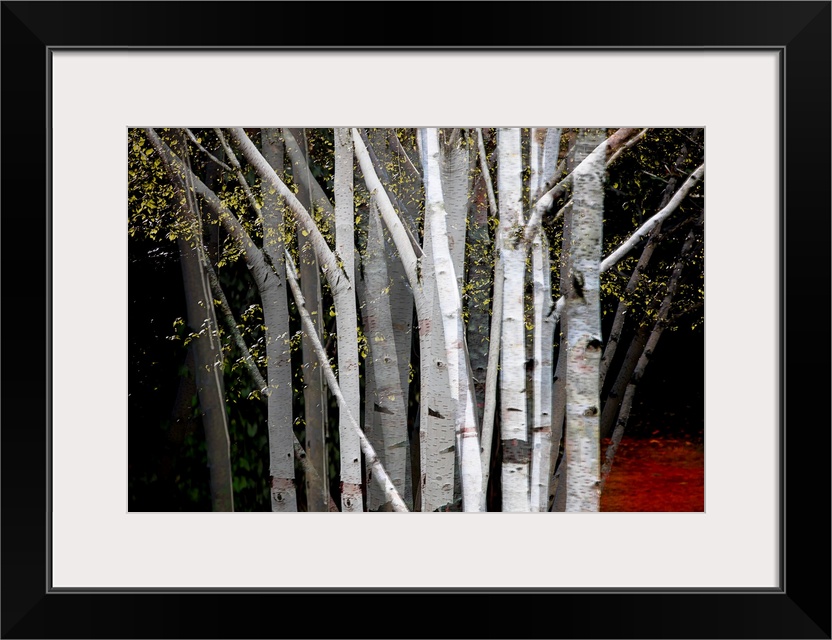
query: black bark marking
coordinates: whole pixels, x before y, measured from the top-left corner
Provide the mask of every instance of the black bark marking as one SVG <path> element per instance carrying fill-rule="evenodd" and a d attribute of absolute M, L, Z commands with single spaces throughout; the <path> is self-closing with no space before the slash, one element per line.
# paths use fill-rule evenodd
<path fill-rule="evenodd" d="M 531 445 L 527 441 L 515 439 L 502 440 L 503 454 L 503 463 L 524 465 L 529 463 L 531 458 Z"/>
<path fill-rule="evenodd" d="M 374 411 L 380 413 L 390 415 L 395 415 L 394 412 L 386 408 L 374 403 Z"/>
<path fill-rule="evenodd" d="M 429 416 L 436 417 L 444 420 L 444 416 L 440 413 L 438 411 L 434 411 L 433 409 L 428 408 L 428 412 Z"/>
<path fill-rule="evenodd" d="M 572 278 L 572 283 L 574 295 L 579 298 L 584 299 L 584 279 L 582 274 L 578 272 L 579 273 L 573 273 Z"/>

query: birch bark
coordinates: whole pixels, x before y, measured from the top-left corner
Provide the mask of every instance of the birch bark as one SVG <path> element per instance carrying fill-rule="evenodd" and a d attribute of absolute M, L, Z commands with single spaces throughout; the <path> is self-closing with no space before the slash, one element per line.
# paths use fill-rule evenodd
<path fill-rule="evenodd" d="M 449 241 L 450 234 L 446 222 L 449 217 L 445 209 L 445 203 L 448 193 L 452 193 L 451 202 L 465 212 L 460 199 L 459 194 L 454 192 L 460 185 L 444 188 L 441 176 L 439 137 L 437 129 L 427 129 L 424 138 L 427 156 L 426 187 L 426 215 L 430 221 L 430 240 L 433 251 L 437 291 L 444 333 L 448 378 L 451 396 L 455 409 L 454 416 L 457 456 L 461 472 L 463 507 L 464 511 L 479 511 L 481 507 L 482 475 L 479 452 L 479 444 L 474 409 L 474 399 L 468 377 L 468 365 L 464 341 L 461 298 Z M 467 156 L 457 154 L 452 162 L 456 165 L 464 159 L 464 171 L 457 166 L 451 173 L 451 179 L 457 182 L 459 177 L 453 174 L 457 169 L 467 181 Z M 456 213 L 456 218 L 465 218 Z M 462 235 L 464 244 L 464 228 Z"/>
<path fill-rule="evenodd" d="M 344 277 L 354 278 L 355 270 L 354 256 L 355 252 L 355 218 L 353 188 L 353 150 L 350 132 L 345 128 L 336 128 L 334 132 L 335 152 L 335 172 L 334 179 L 336 252 L 341 261 Z M 347 410 L 354 416 L 360 416 L 360 391 L 356 300 L 354 287 L 338 296 L 336 304 L 336 321 L 338 364 L 338 380 Z M 339 436 L 342 464 L 342 510 L 360 512 L 364 510 L 360 474 L 360 442 L 347 421 L 339 418 Z M 343 461 L 347 458 L 349 473 L 345 473 Z"/>
<path fill-rule="evenodd" d="M 525 244 L 523 239 L 521 139 L 519 129 L 502 128 L 497 131 L 499 156 L 498 175 L 501 251 L 504 270 L 500 386 L 501 434 L 503 457 L 501 478 L 502 484 L 502 508 L 504 512 L 526 512 L 530 511 L 529 494 L 529 471 L 530 455 L 527 431 L 527 411 L 525 365 L 525 325 L 524 316 Z"/>
<path fill-rule="evenodd" d="M 285 232 L 283 214 L 278 195 L 274 188 L 266 187 L 262 189 L 263 251 L 270 261 L 276 278 L 269 278 L 269 286 L 259 282 L 266 329 L 267 371 L 268 391 L 267 395 L 272 511 L 296 510 L 285 497 L 290 483 L 294 493 L 294 465 L 291 457 L 294 453 L 294 440 L 292 404 L 293 394 L 288 303 L 283 253 Z M 282 174 L 283 160 L 283 143 L 278 129 L 261 129 L 261 141 L 264 159 Z M 309 475 L 305 477 L 308 509 L 324 511 L 327 507 L 328 489 L 320 481 L 316 486 Z M 322 446 L 310 446 L 307 438 L 307 455 L 321 478 L 326 478 L 326 467 L 321 458 L 325 450 Z"/>
<path fill-rule="evenodd" d="M 532 240 L 533 321 L 532 420 L 532 447 L 530 497 L 531 511 L 548 511 L 551 470 L 552 425 L 552 360 L 554 333 L 553 303 L 551 291 L 551 275 L 548 242 L 545 233 L 537 233 Z M 556 171 L 561 132 L 559 128 L 541 129 L 532 128 L 530 136 L 530 194 L 532 202 L 537 199 L 547 182 L 554 182 Z"/>
<path fill-rule="evenodd" d="M 367 246 L 362 256 L 362 269 L 364 288 L 363 314 L 365 331 L 369 352 L 366 365 L 371 375 L 365 412 L 365 421 L 373 424 L 371 441 L 399 494 L 404 495 L 408 438 L 407 429 L 406 397 L 401 386 L 400 370 L 394 333 L 390 299 L 387 294 L 390 288 L 383 231 L 377 208 L 371 202 L 369 214 Z M 385 502 L 385 496 L 376 488 L 369 487 L 369 509 L 375 511 L 389 507 Z"/>
<path fill-rule="evenodd" d="M 566 501 L 566 511 L 599 511 L 600 451 L 599 431 L 600 395 L 598 385 L 602 340 L 600 314 L 600 271 L 603 212 L 603 182 L 605 153 L 601 139 L 602 132 L 595 130 L 582 130 L 579 134 L 577 154 L 588 158 L 573 173 L 574 187 L 571 249 L 568 268 L 571 290 L 566 301 L 566 313 L 568 320 L 566 380 L 566 454 L 568 479 Z"/>

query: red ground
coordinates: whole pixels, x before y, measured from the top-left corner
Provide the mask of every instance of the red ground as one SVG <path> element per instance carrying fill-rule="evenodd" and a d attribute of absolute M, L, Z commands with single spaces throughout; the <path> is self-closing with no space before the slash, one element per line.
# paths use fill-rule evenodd
<path fill-rule="evenodd" d="M 702 443 L 678 439 L 630 439 L 625 436 L 618 448 L 612 469 L 601 498 L 601 511 L 614 512 L 683 512 L 704 511 L 704 448 Z M 605 440 L 602 444 L 602 459 L 609 442 Z"/>

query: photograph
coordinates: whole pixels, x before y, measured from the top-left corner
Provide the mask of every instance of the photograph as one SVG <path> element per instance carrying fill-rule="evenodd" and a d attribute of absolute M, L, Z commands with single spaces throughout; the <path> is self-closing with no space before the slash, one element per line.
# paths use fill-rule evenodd
<path fill-rule="evenodd" d="M 678 127 L 613 126 L 575 127 L 129 127 L 128 132 L 128 502 L 130 512 L 256 511 L 289 512 L 705 512 L 705 428 L 705 128 L 686 122 Z"/>
<path fill-rule="evenodd" d="M 831 1 L 438 3 L 383 4 L 270 2 L 42 2 L 2 0 L 3 67 L 3 383 L 0 638 L 463 637 L 733 639 L 831 638 L 829 393 L 830 251 Z M 401 606 L 385 616 L 353 614 L 350 605 L 380 602 Z"/>

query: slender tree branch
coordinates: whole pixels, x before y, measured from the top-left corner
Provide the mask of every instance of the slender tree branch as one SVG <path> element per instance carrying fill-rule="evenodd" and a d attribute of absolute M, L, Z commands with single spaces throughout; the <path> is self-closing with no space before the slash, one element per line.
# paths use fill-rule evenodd
<path fill-rule="evenodd" d="M 698 183 L 704 173 L 704 162 L 689 177 L 666 206 L 659 211 L 643 224 L 623 243 L 605 259 L 601 262 L 601 271 L 604 272 L 619 261 L 645 238 L 659 222 L 665 219 L 675 211 L 694 186 Z"/>
<path fill-rule="evenodd" d="M 488 196 L 489 210 L 493 218 L 498 218 L 498 210 L 496 198 L 493 186 L 493 182 L 488 165 L 485 147 L 481 128 L 477 128 L 477 140 L 481 170 L 485 183 Z"/>
<path fill-rule="evenodd" d="M 189 128 L 184 128 L 185 132 L 193 143 L 216 164 L 230 173 L 234 172 L 231 167 L 217 158 L 201 144 Z"/>
<path fill-rule="evenodd" d="M 650 128 L 643 128 L 638 134 L 631 138 L 624 144 L 614 152 L 607 162 L 606 165 L 607 169 L 611 165 L 625 152 L 635 145 L 645 137 Z"/>
<path fill-rule="evenodd" d="M 318 181 L 312 176 L 306 156 L 301 149 L 299 144 L 288 127 L 282 130 L 286 149 L 293 167 L 293 176 L 296 183 L 309 192 L 312 206 L 317 205 L 322 208 L 328 223 L 334 223 L 335 209 Z M 296 172 L 295 165 L 299 165 Z"/>
<path fill-rule="evenodd" d="M 404 165 L 410 176 L 413 179 L 421 181 L 422 175 L 420 171 L 414 165 L 409 157 L 409 155 L 403 147 L 394 130 L 391 139 L 393 139 L 397 152 L 404 157 L 405 161 Z"/>
<path fill-rule="evenodd" d="M 219 300 L 224 319 L 234 341 L 241 353 L 246 365 L 261 393 L 270 394 L 268 386 L 253 358 L 239 330 L 224 291 L 209 260 L 203 254 L 202 259 L 203 265 L 207 273 L 214 296 Z"/>
<path fill-rule="evenodd" d="M 225 151 L 235 170 L 236 177 L 252 207 L 256 213 L 261 224 L 263 223 L 263 216 L 260 205 L 256 200 L 243 174 L 241 166 L 233 151 L 227 143 L 222 132 L 218 127 L 214 129 Z"/>

